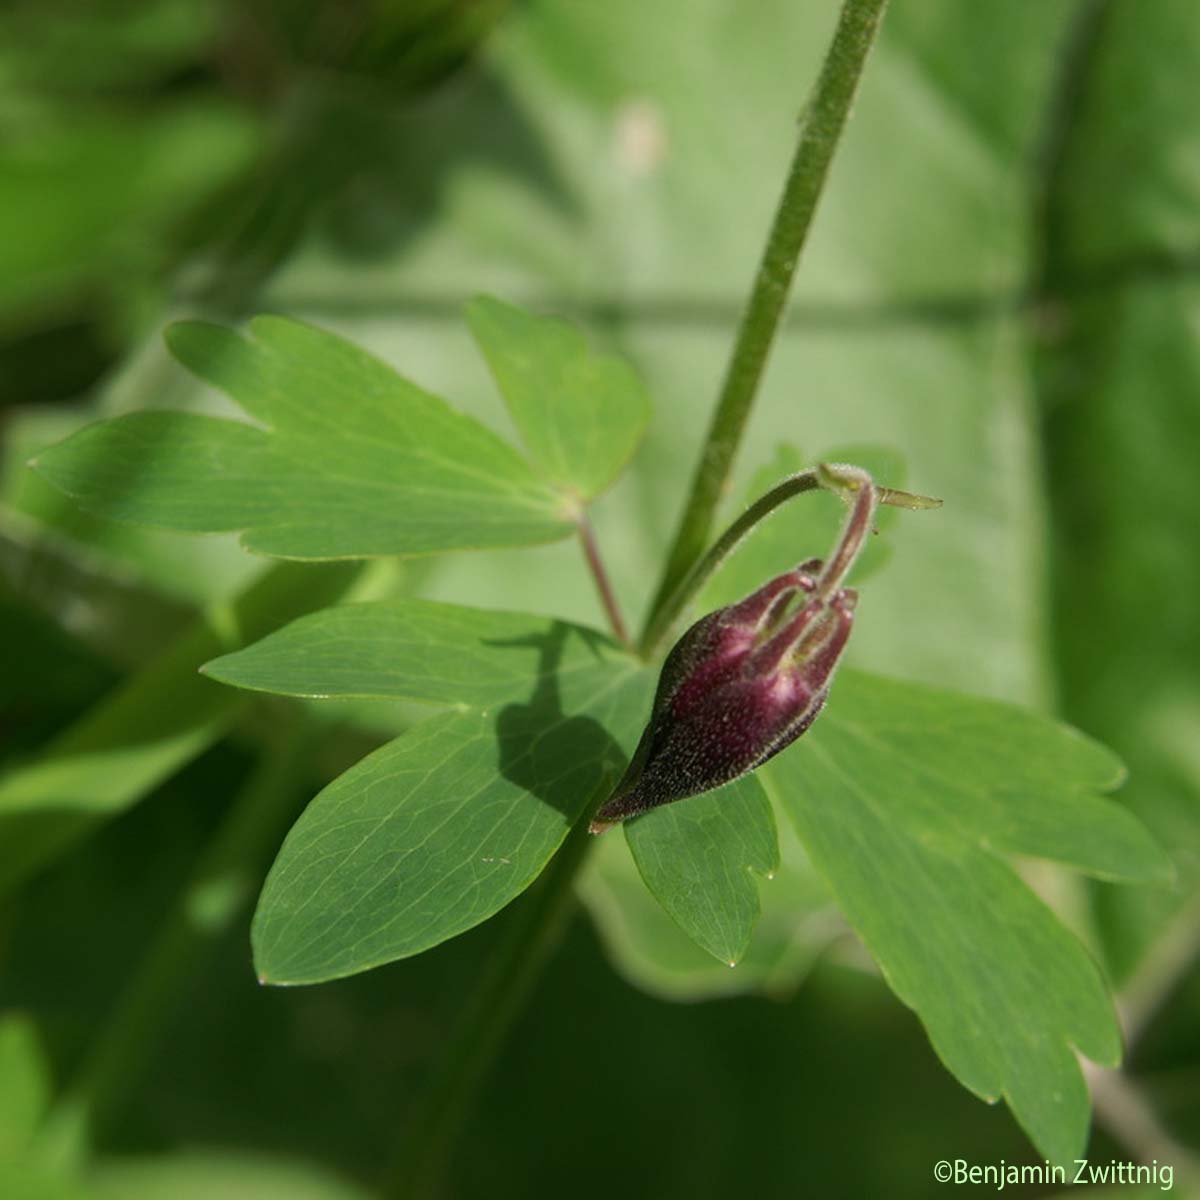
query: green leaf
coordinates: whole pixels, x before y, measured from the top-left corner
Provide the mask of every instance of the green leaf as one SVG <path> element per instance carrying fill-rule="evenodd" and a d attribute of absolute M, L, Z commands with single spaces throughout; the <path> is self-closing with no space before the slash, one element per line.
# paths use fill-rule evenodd
<path fill-rule="evenodd" d="M 485 920 L 522 892 L 542 870 L 606 775 L 614 782 L 622 769 L 649 684 L 643 669 L 600 664 L 557 683 L 541 681 L 530 700 L 485 711 L 451 711 L 434 716 L 361 761 L 324 790 L 310 804 L 286 840 L 266 882 L 252 928 L 255 965 L 263 982 L 313 983 L 354 973 L 425 950 Z"/>
<path fill-rule="evenodd" d="M 592 514 L 617 592 L 633 601 L 655 576 L 686 488 L 794 139 L 798 89 L 814 76 L 835 18 L 835 6 L 767 0 L 758 18 L 731 38 L 725 10 L 677 1 L 612 0 L 597 8 L 532 0 L 507 18 L 485 75 L 461 74 L 456 100 L 405 131 L 402 158 L 375 171 L 357 213 L 391 212 L 394 237 L 369 258 L 335 246 L 317 229 L 269 288 L 270 306 L 327 321 L 405 362 L 421 362 L 421 378 L 481 416 L 493 411 L 494 395 L 455 313 L 441 298 L 499 288 L 603 325 L 615 348 L 634 363 L 655 400 L 655 418 L 622 486 L 605 495 Z M 1042 113 L 1050 95 L 1071 7 L 1025 2 L 985 12 L 937 2 L 890 7 L 795 283 L 798 291 L 762 384 L 731 499 L 782 441 L 803 439 L 806 453 L 870 438 L 903 453 L 912 483 L 947 500 L 941 512 L 899 521 L 894 562 L 875 580 L 849 653 L 874 669 L 1036 704 L 1049 696 L 1041 646 L 1044 576 L 1043 475 L 1030 433 L 1031 391 L 1025 313 L 1003 300 L 1028 278 L 1029 201 Z M 438 559 L 431 594 L 446 601 L 484 595 L 497 607 L 530 608 L 529 579 L 565 619 L 596 621 L 596 597 L 570 543 Z M 411 238 L 412 211 L 395 202 L 411 190 L 412 161 L 431 172 L 448 160 L 446 146 L 483 141 L 489 156 Z M 879 166 L 903 149 L 910 170 L 904 189 L 879 189 Z M 717 85 L 754 103 L 704 103 Z M 912 137 L 919 127 L 945 136 Z"/>
<path fill-rule="evenodd" d="M 600 634 L 547 618 L 406 600 L 334 607 L 298 621 L 244 651 L 208 663 L 207 672 L 233 684 L 300 695 L 385 697 L 461 706 L 429 719 L 361 761 L 315 797 L 286 840 L 263 890 L 253 928 L 256 966 L 265 981 L 303 984 L 341 976 L 422 951 L 487 919 L 526 888 L 553 854 L 604 776 L 618 777 L 649 703 L 652 676 Z"/>
<path fill-rule="evenodd" d="M 33 1021 L 23 1014 L 9 1012 L 0 1017 L 0 1162 L 18 1159 L 24 1152 L 44 1114 L 50 1095 L 50 1078 Z"/>
<path fill-rule="evenodd" d="M 344 605 L 305 616 L 249 647 L 206 664 L 204 673 L 235 686 L 299 696 L 403 699 L 484 710 L 481 724 L 453 724 L 465 753 L 414 786 L 407 774 L 425 772 L 431 754 L 413 731 L 339 779 L 316 800 L 303 820 L 314 839 L 361 810 L 360 792 L 377 789 L 382 817 L 394 809 L 401 826 L 381 836 L 401 843 L 443 815 L 445 802 L 462 790 L 456 780 L 468 765 L 491 761 L 494 778 L 478 781 L 484 792 L 453 817 L 452 839 L 469 829 L 477 807 L 495 804 L 504 814 L 504 835 L 518 830 L 529 856 L 479 896 L 487 916 L 518 893 L 538 873 L 589 795 L 587 784 L 575 784 L 565 824 L 540 801 L 538 778 L 523 779 L 531 794 L 522 797 L 503 776 L 513 753 L 502 724 L 528 708 L 528 721 L 543 721 L 546 743 L 618 771 L 649 707 L 653 678 L 599 633 L 546 618 L 411 600 Z M 757 889 L 748 871 L 773 872 L 778 860 L 773 819 L 759 785 L 751 778 L 681 806 L 668 807 L 626 826 L 631 848 L 648 887 L 684 931 L 723 962 L 737 961 L 745 951 L 759 913 Z M 389 933 L 380 961 L 417 952 L 484 919 L 472 911 L 459 913 L 450 906 L 443 925 L 420 926 L 412 943 Z M 583 712 L 593 715 L 593 692 L 625 678 L 623 706 L 602 729 L 594 720 L 561 728 L 563 696 L 579 696 Z M 298 971 L 330 969 L 263 966 L 265 975 L 291 981 Z M 288 843 L 279 861 L 308 857 L 307 843 Z M 487 841 L 477 853 L 491 860 L 514 857 Z M 285 909 L 293 900 L 278 900 L 268 886 L 261 905 Z M 418 864 L 410 872 L 423 887 L 433 874 Z M 365 968 L 356 957 L 341 973 Z M 306 896 L 311 879 L 304 875 L 298 894 Z M 505 705 L 492 728 L 490 710 Z M 510 703 L 532 692 L 531 704 Z"/>
<path fill-rule="evenodd" d="M 129 390 L 129 377 L 139 372 L 128 367 L 108 383 L 95 408 L 85 411 L 40 405 L 13 412 L 5 432 L 4 454 L 0 460 L 0 531 L 19 540 L 22 525 L 39 529 L 39 551 L 54 545 L 56 555 L 72 564 L 95 588 L 129 593 L 135 588 L 161 596 L 154 604 L 185 603 L 190 607 L 201 607 L 242 590 L 263 568 L 262 561 L 244 552 L 233 535 L 183 539 L 170 531 L 112 521 L 87 512 L 27 464 L 41 452 L 92 422 L 109 397 Z M 152 345 L 144 356 L 156 369 L 146 370 L 135 390 L 135 408 L 152 402 L 166 408 L 175 406 L 176 392 L 182 393 L 182 403 L 202 398 L 203 385 L 173 368 L 164 346 Z M 109 621 L 125 620 L 152 645 L 154 631 L 144 620 L 145 599 L 122 613 L 116 604 L 105 614 Z M 177 378 L 177 388 L 163 388 L 158 384 L 163 372 Z M 82 579 L 76 586 L 84 593 Z"/>
<path fill-rule="evenodd" d="M 1090 1106 L 1074 1050 L 1106 1066 L 1119 1062 L 1121 1042 L 1104 979 L 1086 951 L 1027 887 L 1006 859 L 1007 853 L 1051 858 L 1100 877 L 1152 881 L 1170 874 L 1168 861 L 1139 823 L 1117 804 L 1098 795 L 1121 781 L 1121 766 L 1108 751 L 1072 730 L 1029 712 L 920 685 L 843 672 L 835 683 L 828 710 L 803 739 L 763 770 L 815 863 L 899 998 L 919 1014 L 940 1057 L 966 1087 L 989 1101 L 1004 1097 L 1033 1141 L 1054 1161 L 1069 1161 L 1085 1144 Z"/>
<path fill-rule="evenodd" d="M 323 566 L 278 564 L 233 601 L 204 616 L 48 744 L 38 758 L 0 777 L 0 894 L 16 885 L 102 822 L 132 806 L 219 739 L 245 699 L 235 692 L 221 688 L 197 674 L 199 666 L 219 651 L 258 634 L 278 620 L 335 598 L 348 587 L 359 569 L 349 564 Z"/>
<path fill-rule="evenodd" d="M 8 1200 L 95 1200 L 86 1185 L 74 1176 L 63 1174 L 57 1166 L 33 1158 L 8 1163 L 0 1161 L 0 1194 Z"/>
<path fill-rule="evenodd" d="M 1115 981 L 1123 986 L 1144 959 L 1152 975 L 1156 942 L 1168 947 L 1194 930 L 1200 905 L 1200 676 L 1195 597 L 1200 591 L 1200 558 L 1195 548 L 1200 502 L 1194 479 L 1200 429 L 1199 277 L 1191 267 L 1200 237 L 1200 178 L 1193 149 L 1200 137 L 1200 27 L 1186 5 L 1164 4 L 1136 11 L 1114 4 L 1097 23 L 1084 88 L 1045 193 L 1051 250 L 1042 289 L 1059 312 L 1050 336 L 1038 338 L 1038 410 L 1046 414 L 1046 476 L 1052 507 L 1053 626 L 1051 639 L 1063 713 L 1117 749 L 1130 768 L 1128 803 L 1170 851 L 1180 876 L 1172 889 L 1092 889 L 1106 963 Z M 1131 80 L 1153 79 L 1144 103 L 1129 106 Z"/>
<path fill-rule="evenodd" d="M 91 101 L 55 114 L 44 105 L 10 104 L 4 141 L 0 148 L 0 227 L 21 232 L 0 242 L 0 315 L 36 321 L 36 314 L 68 303 L 96 287 L 115 308 L 129 302 L 171 255 L 170 240 L 184 214 L 230 183 L 251 162 L 260 134 L 248 111 L 203 98 L 167 106 L 124 107 L 119 114 Z M 7 87 L 12 62 L 0 63 Z M 3 30 L 5 51 L 9 50 L 11 29 Z"/>
<path fill-rule="evenodd" d="M 774 878 L 757 889 L 762 910 L 746 950 L 734 970 L 692 940 L 649 891 L 622 838 L 603 837 L 592 850 L 578 887 L 592 914 L 614 966 L 639 987 L 665 999 L 690 1001 L 753 992 L 783 997 L 792 993 L 814 960 L 833 938 L 843 935 L 846 928 L 822 880 L 814 872 L 789 823 L 778 829 L 781 866 Z"/>
<path fill-rule="evenodd" d="M 640 442 L 650 415 L 650 402 L 641 381 L 625 359 L 592 353 L 582 332 L 561 319 L 538 317 L 489 297 L 478 297 L 467 306 L 467 320 L 537 467 L 555 484 L 590 500 L 614 482 Z"/>
<path fill-rule="evenodd" d="M 750 872 L 771 876 L 780 865 L 773 813 L 761 784 L 752 774 L 685 802 L 663 806 L 624 823 L 627 843 L 647 888 L 693 941 L 732 968 L 747 951 L 760 911 L 758 889 Z"/>
<path fill-rule="evenodd" d="M 1200 362 L 1195 335 L 1200 314 L 1200 284 L 1193 278 L 1132 287 L 1119 297 L 1080 298 L 1070 309 L 1075 340 L 1053 356 L 1060 376 L 1052 390 L 1052 445 L 1065 467 L 1051 483 L 1057 516 L 1053 645 L 1061 675 L 1061 694 L 1064 714 L 1117 749 L 1131 770 L 1127 803 L 1170 851 L 1179 873 L 1176 887 L 1135 890 L 1097 887 L 1095 899 L 1107 964 L 1115 979 L 1124 983 L 1156 942 L 1194 927 L 1200 899 L 1200 762 L 1196 732 L 1200 727 L 1200 652 L 1195 607 L 1200 581 L 1200 557 L 1194 552 L 1200 505 L 1192 479 L 1200 430 Z"/>
<path fill-rule="evenodd" d="M 263 1154 L 206 1152 L 192 1151 L 164 1156 L 105 1158 L 89 1171 L 87 1196 L 93 1200 L 204 1200 L 219 1196 L 226 1200 L 366 1200 L 370 1194 L 318 1165 Z"/>
<path fill-rule="evenodd" d="M 532 615 L 485 610 L 412 599 L 341 605 L 305 616 L 242 650 L 211 660 L 202 670 L 212 678 L 238 687 L 296 696 L 405 699 L 435 704 L 486 707 L 504 703 L 535 685 L 581 671 L 593 671 L 603 663 L 629 662 L 608 638 L 592 630 Z"/>
<path fill-rule="evenodd" d="M 573 527 L 560 497 L 538 480 L 516 452 L 480 424 L 415 386 L 369 355 L 332 334 L 283 318 L 259 317 L 250 323 L 250 336 L 195 321 L 173 326 L 168 336 L 173 353 L 197 375 L 228 393 L 247 413 L 268 428 L 197 414 L 140 412 L 88 427 L 39 455 L 34 464 L 53 484 L 99 515 L 189 532 L 243 530 L 243 544 L 252 551 L 299 559 L 343 558 L 536 543 L 566 536 Z"/>

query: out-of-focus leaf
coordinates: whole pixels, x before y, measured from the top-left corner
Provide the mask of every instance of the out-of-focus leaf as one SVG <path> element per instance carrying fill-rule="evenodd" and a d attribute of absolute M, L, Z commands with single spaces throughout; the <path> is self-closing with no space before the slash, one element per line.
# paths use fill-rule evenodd
<path fill-rule="evenodd" d="M 53 1168 L 35 1160 L 18 1160 L 11 1162 L 0 1162 L 0 1193 L 8 1200 L 91 1200 L 91 1194 L 80 1180 L 64 1175 Z"/>
<path fill-rule="evenodd" d="M 582 332 L 562 319 L 537 317 L 487 296 L 473 300 L 466 311 L 469 325 L 537 467 L 555 484 L 590 500 L 614 482 L 641 439 L 651 412 L 649 400 L 637 375 L 623 358 L 591 352 Z"/>
<path fill-rule="evenodd" d="M 86 1196 L 95 1200 L 206 1200 L 219 1196 L 226 1200 L 367 1200 L 369 1193 L 321 1167 L 265 1155 L 205 1153 L 193 1152 L 162 1157 L 104 1159 L 88 1173 Z"/>
<path fill-rule="evenodd" d="M 50 1094 L 50 1080 L 33 1021 L 24 1014 L 9 1012 L 0 1017 L 0 1162 L 16 1160 L 22 1155 L 43 1116 Z"/>
<path fill-rule="evenodd" d="M 1200 588 L 1200 563 L 1194 550 L 1200 507 L 1193 484 L 1195 448 L 1200 442 L 1200 362 L 1195 333 L 1200 314 L 1200 286 L 1160 283 L 1126 288 L 1121 295 L 1077 303 L 1071 312 L 1076 334 L 1056 365 L 1074 378 L 1052 422 L 1052 448 L 1065 467 L 1057 484 L 1056 646 L 1062 671 L 1064 710 L 1083 727 L 1107 740 L 1130 764 L 1129 804 L 1171 852 L 1177 869 L 1177 886 L 1152 889 L 1096 889 L 1099 923 L 1111 970 L 1124 979 L 1200 885 L 1200 761 L 1196 733 L 1200 726 L 1200 645 L 1194 599 Z"/>
<path fill-rule="evenodd" d="M 34 761 L 13 768 L 0 778 L 0 894 L 22 881 L 99 823 L 134 804 L 219 737 L 245 698 L 198 675 L 198 667 L 217 652 L 262 632 L 281 618 L 335 598 L 348 586 L 356 571 L 349 564 L 317 568 L 286 564 L 272 571 L 228 605 L 212 611 L 56 738 Z"/>
<path fill-rule="evenodd" d="M 1111 1164 L 1095 1163 L 1088 1166 L 1096 1172 L 1096 1183 L 1100 1186 L 1093 1186 L 1087 1171 L 1079 1182 L 1088 1182 L 1090 1200 L 1160 1200 L 1165 1191 L 1161 1183 L 1150 1183 L 1118 1184 L 1112 1187 L 1103 1187 L 1104 1183 L 1109 1181 L 1113 1176 Z M 1073 1193 L 1068 1190 L 1048 1196 L 1047 1200 L 1071 1200 Z M 1105 1165 L 1109 1166 L 1110 1174 L 1106 1176 L 1100 1173 Z M 1177 1186 L 1172 1168 L 1172 1191 Z M 1073 1179 L 1074 1171 L 1066 1178 Z M 1126 1166 L 1128 1176 L 1128 1164 L 1121 1164 Z"/>
<path fill-rule="evenodd" d="M 1116 803 L 1099 796 L 1121 781 L 1121 765 L 1109 752 L 1070 729 L 1011 706 L 846 671 L 836 681 L 827 711 L 804 737 L 762 769 L 836 898 L 899 998 L 919 1014 L 940 1057 L 967 1088 L 989 1101 L 1004 1098 L 1034 1143 L 1055 1163 L 1073 1160 L 1085 1143 L 1089 1117 L 1088 1095 L 1074 1051 L 1112 1066 L 1120 1059 L 1120 1035 L 1103 977 L 1087 952 L 1023 883 L 1004 856 L 1014 854 L 1050 858 L 1105 879 L 1158 880 L 1169 874 L 1169 862 L 1139 823 Z"/>
<path fill-rule="evenodd" d="M 0 324 L 17 313 L 26 320 L 32 310 L 61 303 L 86 287 L 128 287 L 131 275 L 149 277 L 165 261 L 161 240 L 184 213 L 246 166 L 258 140 L 255 125 L 244 112 L 222 103 L 199 101 L 160 110 L 149 116 L 73 112 L 57 125 L 38 120 L 17 136 L 8 136 L 0 147 L 0 228 L 21 233 L 0 242 Z"/>
<path fill-rule="evenodd" d="M 296 322 L 262 316 L 251 323 L 251 337 L 197 322 L 172 327 L 171 349 L 193 372 L 228 393 L 251 416 L 270 427 L 182 413 L 141 412 L 89 427 L 37 456 L 36 467 L 88 510 L 105 516 L 191 532 L 242 529 L 246 548 L 285 557 L 309 559 L 405 554 L 554 540 L 571 531 L 559 497 L 535 479 L 525 461 L 493 434 L 342 339 Z"/>
<path fill-rule="evenodd" d="M 1070 292 L 1073 285 L 1105 285 L 1101 303 L 1116 301 L 1123 277 L 1148 267 L 1193 266 L 1199 226 L 1195 197 L 1200 193 L 1200 169 L 1190 151 L 1200 123 L 1195 104 L 1200 85 L 1192 68 L 1200 43 L 1200 32 L 1187 3 L 1167 2 L 1139 15 L 1116 3 L 1092 14 L 1087 77 L 1080 88 L 1047 198 L 1051 265 L 1061 271 L 1047 283 Z M 1127 105 L 1130 82 L 1141 82 L 1141 102 L 1133 110 Z"/>
<path fill-rule="evenodd" d="M 5 668 L 0 673 L 0 720 L 24 719 L 48 709 L 70 708 L 94 697 L 114 678 L 107 666 L 57 625 L 9 594 L 0 582 L 0 653 Z"/>
<path fill-rule="evenodd" d="M 36 5 L 12 5 L 0 14 L 0 79 L 15 89 L 71 95 L 103 87 L 130 88 L 149 83 L 182 69 L 209 46 L 218 31 L 219 10 L 205 0 L 144 0 L 133 8 L 119 0 L 88 0 L 84 3 L 57 4 L 52 13 Z"/>
<path fill-rule="evenodd" d="M 750 775 L 685 802 L 665 805 L 624 823 L 626 841 L 646 887 L 690 938 L 720 961 L 733 968 L 745 954 L 760 914 L 758 888 L 750 872 L 769 877 L 779 868 L 779 855 L 774 819 L 768 799 L 755 776 Z"/>
<path fill-rule="evenodd" d="M 1048 484 L 1053 506 L 1053 643 L 1064 710 L 1070 719 L 1114 746 L 1131 768 L 1127 802 L 1169 849 L 1178 871 L 1176 889 L 1094 889 L 1099 930 L 1109 970 L 1119 982 L 1128 978 L 1160 936 L 1191 935 L 1200 885 L 1200 633 L 1194 598 L 1200 593 L 1200 558 L 1196 551 L 1200 498 L 1194 482 L 1200 433 L 1200 293 L 1194 257 L 1200 242 L 1200 173 L 1195 148 L 1200 132 L 1200 28 L 1187 4 L 1167 3 L 1136 11 L 1115 3 L 1096 9 L 1087 73 L 1045 199 L 1045 312 L 1038 364 L 1046 417 Z"/>

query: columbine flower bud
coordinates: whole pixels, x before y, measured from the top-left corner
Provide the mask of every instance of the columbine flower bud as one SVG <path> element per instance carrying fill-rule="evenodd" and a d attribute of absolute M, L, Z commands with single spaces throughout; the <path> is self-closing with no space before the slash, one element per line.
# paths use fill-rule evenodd
<path fill-rule="evenodd" d="M 643 811 L 714 789 L 758 767 L 797 739 L 819 715 L 852 627 L 857 594 L 840 586 L 871 528 L 878 496 L 868 474 L 856 469 L 836 468 L 825 484 L 850 495 L 853 508 L 829 562 L 810 560 L 765 584 L 742 601 L 708 614 L 688 629 L 665 659 L 648 723 L 626 773 L 591 825 L 594 834 Z"/>

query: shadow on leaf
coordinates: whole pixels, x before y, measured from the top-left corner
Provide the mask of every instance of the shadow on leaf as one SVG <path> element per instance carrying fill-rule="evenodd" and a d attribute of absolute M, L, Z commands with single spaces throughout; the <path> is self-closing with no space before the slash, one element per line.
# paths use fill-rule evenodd
<path fill-rule="evenodd" d="M 563 813 L 573 825 L 605 772 L 619 779 L 626 762 L 626 755 L 601 723 L 585 715 L 568 715 L 563 708 L 558 673 L 567 636 L 585 636 L 563 622 L 554 622 L 545 634 L 535 634 L 491 645 L 535 648 L 539 654 L 535 690 L 527 703 L 507 705 L 497 713 L 496 726 L 500 772 L 504 777 Z"/>

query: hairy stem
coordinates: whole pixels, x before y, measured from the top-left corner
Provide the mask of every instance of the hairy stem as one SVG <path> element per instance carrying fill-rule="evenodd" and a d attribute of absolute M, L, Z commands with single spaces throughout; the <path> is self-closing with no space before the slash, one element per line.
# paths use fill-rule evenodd
<path fill-rule="evenodd" d="M 649 658 L 655 654 L 690 601 L 698 593 L 724 560 L 758 524 L 780 506 L 796 496 L 814 490 L 842 491 L 847 472 L 854 472 L 870 481 L 870 477 L 859 468 L 823 465 L 786 477 L 753 503 L 729 527 L 683 579 L 659 609 L 653 621 L 646 629 L 641 646 L 642 653 Z M 916 510 L 939 507 L 940 500 L 873 484 L 877 503 Z"/>
<path fill-rule="evenodd" d="M 659 614 L 703 552 L 748 419 L 828 171 L 885 8 L 887 0 L 844 0 L 833 39 L 804 113 L 800 134 L 783 192 L 738 333 L 716 407 L 692 482 L 691 490 L 648 617 L 643 646 L 652 641 L 650 630 L 659 624 Z"/>
<path fill-rule="evenodd" d="M 504 934 L 494 950 L 479 985 L 472 992 L 447 1041 L 446 1057 L 437 1071 L 430 1092 L 407 1129 L 393 1168 L 383 1193 L 399 1200 L 433 1200 L 442 1188 L 450 1152 L 506 1036 L 562 934 L 574 902 L 573 884 L 591 843 L 588 827 L 590 818 L 614 782 L 606 776 L 542 877 L 516 906 Z"/>
<path fill-rule="evenodd" d="M 579 535 L 587 563 L 615 638 L 625 649 L 632 649 L 632 645 L 615 592 L 603 562 L 590 520 L 586 513 L 581 513 L 578 522 Z"/>

